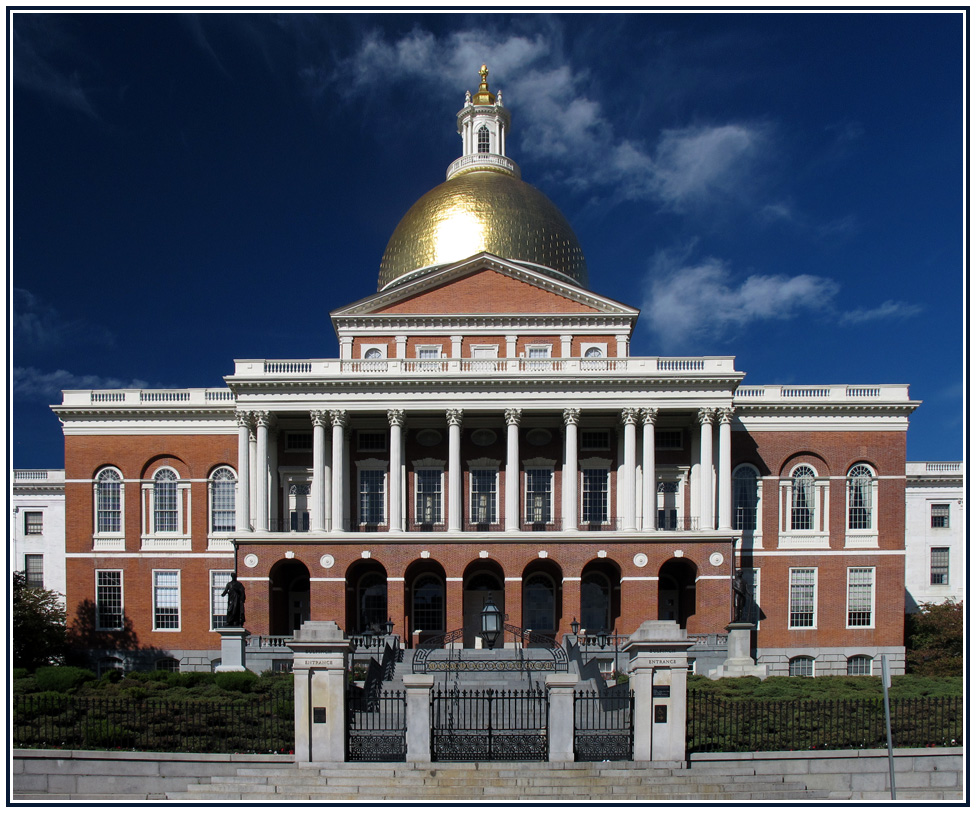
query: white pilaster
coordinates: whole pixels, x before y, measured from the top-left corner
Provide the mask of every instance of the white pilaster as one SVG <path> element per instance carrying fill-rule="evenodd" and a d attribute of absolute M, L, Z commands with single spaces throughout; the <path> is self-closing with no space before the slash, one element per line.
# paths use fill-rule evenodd
<path fill-rule="evenodd" d="M 616 351 L 617 357 L 623 358 L 629 356 L 629 338 L 628 334 L 618 334 L 616 337 L 617 350 Z"/>
<path fill-rule="evenodd" d="M 238 481 L 236 503 L 236 531 L 251 531 L 250 492 L 250 444 L 249 440 L 251 424 L 251 415 L 247 412 L 237 412 L 238 428 Z"/>
<path fill-rule="evenodd" d="M 256 411 L 254 415 L 257 437 L 255 481 L 256 515 L 256 531 L 269 531 L 269 501 L 268 488 L 269 484 L 268 471 L 269 462 L 268 457 L 268 432 L 271 418 L 267 411 Z"/>
<path fill-rule="evenodd" d="M 344 360 L 348 360 L 352 358 L 353 338 L 349 336 L 345 336 L 339 338 L 340 348 L 340 359 Z"/>
<path fill-rule="evenodd" d="M 451 358 L 458 359 L 462 357 L 462 346 L 463 336 L 459 335 L 450 335 L 451 347 Z"/>
<path fill-rule="evenodd" d="M 461 530 L 462 480 L 460 446 L 463 411 L 459 409 L 447 409 L 446 414 L 449 433 L 449 449 L 448 472 L 449 487 L 448 502 L 448 531 L 457 532 Z"/>
<path fill-rule="evenodd" d="M 402 521 L 402 492 L 401 483 L 402 461 L 402 429 L 404 422 L 404 411 L 400 409 L 388 409 L 387 414 L 390 426 L 389 448 L 390 452 L 389 493 L 389 532 L 398 532 L 403 530 Z"/>
<path fill-rule="evenodd" d="M 311 491 L 312 502 L 311 509 L 311 530 L 316 531 L 322 531 L 327 530 L 326 495 L 328 488 L 326 483 L 325 438 L 325 428 L 329 418 L 327 412 L 319 410 L 310 412 L 313 429 L 313 475 Z"/>
<path fill-rule="evenodd" d="M 700 501 L 699 510 L 700 530 L 715 530 L 715 525 L 713 498 L 714 487 L 712 480 L 713 452 L 713 423 L 715 416 L 715 409 L 701 408 L 698 413 L 698 419 L 701 425 L 699 484 Z"/>
<path fill-rule="evenodd" d="M 507 428 L 506 483 L 505 490 L 505 531 L 519 531 L 519 428 L 522 412 L 520 408 L 510 408 L 505 410 L 505 417 Z"/>
<path fill-rule="evenodd" d="M 731 448 L 731 424 L 734 412 L 734 407 L 730 407 L 719 410 L 719 455 L 718 478 L 718 501 L 719 530 L 732 530 L 732 471 Z"/>
<path fill-rule="evenodd" d="M 395 335 L 396 351 L 396 358 L 401 359 L 406 358 L 407 335 Z"/>
<path fill-rule="evenodd" d="M 622 531 L 636 531 L 636 424 L 640 414 L 637 408 L 624 408 L 620 414 L 624 425 L 624 470 Z"/>
<path fill-rule="evenodd" d="M 348 422 L 348 412 L 344 410 L 332 410 L 330 414 L 332 425 L 332 507 L 333 517 L 331 531 L 338 531 L 347 530 L 346 523 L 345 493 L 346 466 L 345 429 Z"/>
<path fill-rule="evenodd" d="M 561 358 L 567 358 L 571 357 L 572 351 L 572 335 L 560 335 L 561 349 Z"/>
<path fill-rule="evenodd" d="M 564 460 L 562 478 L 562 500 L 563 530 L 576 531 L 578 527 L 578 427 L 580 415 L 580 410 L 576 408 L 565 408 L 562 413 L 565 426 L 565 441 Z"/>
<path fill-rule="evenodd" d="M 505 335 L 506 348 L 505 352 L 506 354 L 506 358 L 512 359 L 516 357 L 517 349 L 517 335 Z"/>
<path fill-rule="evenodd" d="M 657 493 L 655 432 L 658 409 L 654 408 L 642 408 L 641 413 L 643 424 L 642 453 L 642 530 L 647 531 L 656 530 L 657 522 Z"/>

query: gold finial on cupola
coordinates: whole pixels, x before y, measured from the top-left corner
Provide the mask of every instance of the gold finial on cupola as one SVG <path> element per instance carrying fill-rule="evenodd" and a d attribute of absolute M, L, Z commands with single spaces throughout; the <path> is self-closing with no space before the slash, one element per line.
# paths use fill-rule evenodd
<path fill-rule="evenodd" d="M 495 95 L 489 91 L 487 79 L 489 71 L 486 64 L 483 64 L 479 72 L 481 78 L 481 82 L 478 90 L 472 100 L 474 105 L 493 105 L 497 102 Z"/>

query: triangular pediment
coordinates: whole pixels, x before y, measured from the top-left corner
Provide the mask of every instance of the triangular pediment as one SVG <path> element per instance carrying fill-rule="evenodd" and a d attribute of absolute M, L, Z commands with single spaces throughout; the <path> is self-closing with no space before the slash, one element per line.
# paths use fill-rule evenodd
<path fill-rule="evenodd" d="M 636 318 L 638 310 L 563 282 L 524 266 L 504 260 L 488 253 L 481 253 L 458 263 L 430 270 L 412 279 L 334 311 L 332 317 L 419 315 L 579 314 L 629 316 Z"/>

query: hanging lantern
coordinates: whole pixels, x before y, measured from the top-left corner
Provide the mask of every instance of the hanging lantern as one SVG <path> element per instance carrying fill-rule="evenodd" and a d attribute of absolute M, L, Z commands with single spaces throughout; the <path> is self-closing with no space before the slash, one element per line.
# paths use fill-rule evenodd
<path fill-rule="evenodd" d="M 482 627 L 482 635 L 488 649 L 493 649 L 500 635 L 502 626 L 502 613 L 494 603 L 492 599 L 491 593 L 489 593 L 481 613 Z"/>

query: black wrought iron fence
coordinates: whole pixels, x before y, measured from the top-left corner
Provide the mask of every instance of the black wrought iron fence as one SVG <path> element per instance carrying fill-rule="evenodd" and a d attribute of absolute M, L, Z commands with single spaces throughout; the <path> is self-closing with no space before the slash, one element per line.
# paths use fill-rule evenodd
<path fill-rule="evenodd" d="M 577 761 L 631 760 L 633 756 L 634 729 L 633 724 L 634 692 L 615 688 L 604 691 L 581 690 L 574 692 L 574 753 Z"/>
<path fill-rule="evenodd" d="M 406 700 L 404 692 L 384 691 L 360 704 L 351 703 L 348 710 L 347 757 L 348 761 L 374 761 L 391 762 L 404 761 L 406 757 Z"/>
<path fill-rule="evenodd" d="M 195 753 L 288 753 L 294 750 L 294 721 L 293 700 L 290 695 L 247 698 L 231 701 L 163 701 L 126 698 L 93 698 L 51 693 L 47 695 L 18 696 L 13 698 L 13 746 L 27 748 L 153 751 Z"/>
<path fill-rule="evenodd" d="M 802 700 L 729 700 L 691 689 L 688 695 L 687 738 L 688 752 L 734 752 L 882 748 L 887 746 L 884 708 L 882 698 Z M 962 746 L 964 718 L 962 697 L 936 697 L 891 699 L 892 740 L 895 747 Z"/>
<path fill-rule="evenodd" d="M 467 761 L 471 760 L 544 761 L 548 755 L 548 695 L 544 689 L 513 690 L 482 690 L 464 691 L 435 689 L 431 695 L 431 747 L 433 760 Z"/>

